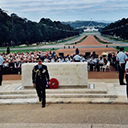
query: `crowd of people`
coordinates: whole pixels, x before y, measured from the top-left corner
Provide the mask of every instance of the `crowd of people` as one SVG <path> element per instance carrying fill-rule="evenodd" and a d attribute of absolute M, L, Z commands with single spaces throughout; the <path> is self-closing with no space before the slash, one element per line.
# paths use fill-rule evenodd
<path fill-rule="evenodd" d="M 90 52 L 85 52 L 85 54 L 84 55 L 79 53 L 79 49 L 77 47 L 74 54 L 70 55 L 69 54 L 65 55 L 63 54 L 65 53 L 59 53 L 59 55 L 54 51 L 50 51 L 50 50 L 45 52 L 41 51 L 28 52 L 24 53 L 9 53 L 10 51 L 6 53 L 0 53 L 0 87 L 2 84 L 2 74 L 21 74 L 22 72 L 21 73 L 22 64 L 27 63 L 38 63 L 37 58 L 41 58 L 41 63 L 56 63 L 56 62 L 60 63 L 81 62 L 87 62 L 88 66 L 88 70 L 92 71 L 95 69 L 96 71 L 100 71 L 100 67 L 102 67 L 102 68 L 109 63 L 109 64 L 113 66 L 118 73 L 119 71 L 119 81 L 120 85 L 126 85 L 127 99 L 128 101 L 128 52 L 124 53 L 124 48 L 122 47 L 121 46 L 120 51 L 116 52 L 110 52 L 103 54 L 99 55 L 94 52 L 90 54 Z M 124 81 L 124 75 L 126 71 L 126 84 Z M 44 104 L 43 108 L 45 106 Z M 103 72 L 103 69 L 102 70 Z"/>
<path fill-rule="evenodd" d="M 95 67 L 96 71 L 100 71 L 100 66 L 106 65 L 109 60 L 112 66 L 116 68 L 117 72 L 118 70 L 118 66 L 116 60 L 116 53 L 112 52 L 113 53 L 109 53 L 106 55 L 98 55 L 94 52 L 91 54 L 79 54 L 79 50 L 77 48 L 74 53 L 75 54 L 69 55 L 70 54 L 65 55 L 62 53 L 61 52 L 58 56 L 55 51 L 36 51 L 32 52 L 18 53 L 2 53 L 0 54 L 3 58 L 4 59 L 3 66 L 3 74 L 21 74 L 21 67 L 23 63 L 37 63 L 37 58 L 40 57 L 41 57 L 44 63 L 64 62 L 87 62 L 88 64 L 88 69 L 91 71 L 93 71 Z"/>

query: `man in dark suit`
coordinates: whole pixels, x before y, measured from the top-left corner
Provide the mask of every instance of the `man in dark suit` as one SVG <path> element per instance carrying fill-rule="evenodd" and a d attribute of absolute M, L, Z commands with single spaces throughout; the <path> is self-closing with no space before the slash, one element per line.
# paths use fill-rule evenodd
<path fill-rule="evenodd" d="M 46 101 L 45 89 L 46 87 L 47 82 L 49 82 L 50 81 L 49 76 L 48 69 L 47 71 L 47 66 L 42 64 L 42 60 L 40 57 L 36 60 L 38 60 L 38 65 L 34 66 L 33 70 L 32 71 L 32 75 L 33 85 L 36 89 L 39 99 L 40 103 L 42 100 L 42 108 L 45 107 Z"/>

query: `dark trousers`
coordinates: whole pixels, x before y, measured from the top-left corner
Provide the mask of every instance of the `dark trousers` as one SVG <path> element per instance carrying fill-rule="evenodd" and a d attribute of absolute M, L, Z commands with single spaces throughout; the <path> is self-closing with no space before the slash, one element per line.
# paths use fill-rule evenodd
<path fill-rule="evenodd" d="M 46 100 L 45 87 L 43 87 L 40 85 L 36 85 L 36 89 L 38 97 L 42 99 L 42 106 L 44 106 L 45 108 Z"/>
<path fill-rule="evenodd" d="M 100 66 L 102 66 L 102 64 L 97 63 L 95 64 L 97 71 L 100 71 Z"/>
<path fill-rule="evenodd" d="M 128 97 L 128 74 L 126 74 L 126 89 L 127 99 Z"/>
<path fill-rule="evenodd" d="M 93 66 L 95 66 L 95 64 L 90 64 L 90 71 L 93 71 Z"/>
<path fill-rule="evenodd" d="M 120 65 L 119 66 L 119 79 L 120 85 L 124 83 L 123 78 L 124 80 L 125 67 L 125 63 Z"/>
<path fill-rule="evenodd" d="M 2 85 L 2 65 L 0 65 L 0 85 Z"/>

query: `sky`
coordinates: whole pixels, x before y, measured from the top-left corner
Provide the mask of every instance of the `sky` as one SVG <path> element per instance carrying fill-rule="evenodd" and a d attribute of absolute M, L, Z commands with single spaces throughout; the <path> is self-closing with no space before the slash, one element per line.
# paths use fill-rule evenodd
<path fill-rule="evenodd" d="M 0 0 L 0 8 L 5 11 L 10 15 L 12 13 L 14 13 L 18 15 L 19 17 L 26 18 L 33 21 L 39 22 L 41 18 L 48 18 L 52 20 L 53 21 L 74 21 L 78 20 L 87 21 L 93 20 L 94 21 L 115 21 L 119 20 L 123 18 L 128 18 L 128 0 Z"/>

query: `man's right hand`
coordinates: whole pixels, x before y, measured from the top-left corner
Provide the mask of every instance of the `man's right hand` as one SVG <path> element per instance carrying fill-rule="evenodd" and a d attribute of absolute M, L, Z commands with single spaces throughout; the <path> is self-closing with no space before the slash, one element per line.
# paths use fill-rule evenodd
<path fill-rule="evenodd" d="M 33 87 L 35 88 L 35 83 L 33 83 Z"/>
<path fill-rule="evenodd" d="M 126 69 L 126 73 L 128 73 L 128 69 Z"/>

